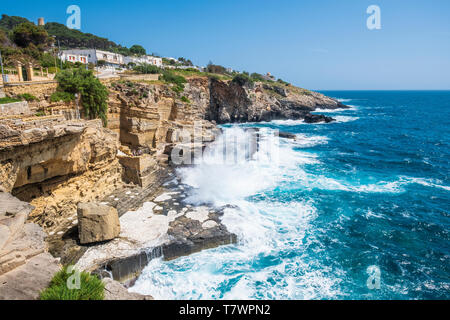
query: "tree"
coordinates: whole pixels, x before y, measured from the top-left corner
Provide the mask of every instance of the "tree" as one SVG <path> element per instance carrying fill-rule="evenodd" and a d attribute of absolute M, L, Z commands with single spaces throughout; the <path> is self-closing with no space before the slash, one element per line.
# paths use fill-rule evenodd
<path fill-rule="evenodd" d="M 207 66 L 206 70 L 208 73 L 225 74 L 226 72 L 226 68 L 222 66 L 218 65 L 215 65 L 211 63 L 210 62 Z"/>
<path fill-rule="evenodd" d="M 30 22 L 25 22 L 27 23 L 22 23 L 14 27 L 13 32 L 13 41 L 19 46 L 25 48 L 32 44 L 36 46 L 42 45 L 48 43 L 48 33 L 41 27 L 39 27 Z"/>
<path fill-rule="evenodd" d="M 22 23 L 25 23 L 30 21 L 25 18 L 17 16 L 9 16 L 5 14 L 2 14 L 2 18 L 0 20 L 0 28 L 2 28 L 6 30 L 11 30 L 16 26 Z"/>
<path fill-rule="evenodd" d="M 87 117 L 92 119 L 97 118 L 101 118 L 105 127 L 107 123 L 107 113 L 108 107 L 107 103 L 108 95 L 108 91 L 104 85 L 96 78 L 94 76 L 91 70 L 87 70 L 83 68 L 76 69 L 72 69 L 64 70 L 56 75 L 56 79 L 58 82 L 58 90 L 72 94 L 81 94 L 81 102 Z"/>
<path fill-rule="evenodd" d="M 131 53 L 138 55 L 146 55 L 146 49 L 139 45 L 134 45 L 129 49 Z"/>
<path fill-rule="evenodd" d="M 184 67 L 185 66 L 193 66 L 193 64 L 191 60 L 187 59 L 183 58 L 185 57 L 182 57 L 178 58 L 178 59 Z"/>

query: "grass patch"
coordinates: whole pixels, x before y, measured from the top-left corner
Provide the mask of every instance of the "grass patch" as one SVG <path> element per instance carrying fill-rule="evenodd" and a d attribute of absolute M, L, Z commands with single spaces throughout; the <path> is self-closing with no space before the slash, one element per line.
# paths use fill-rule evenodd
<path fill-rule="evenodd" d="M 160 77 L 160 81 L 161 80 L 167 83 L 171 83 L 175 85 L 172 88 L 172 90 L 178 93 L 184 92 L 185 84 L 187 81 L 184 76 L 177 74 L 174 72 L 170 70 L 165 70 Z"/>
<path fill-rule="evenodd" d="M 52 102 L 65 102 L 67 103 L 73 101 L 75 98 L 74 94 L 62 91 L 56 91 L 51 95 L 50 100 Z"/>
<path fill-rule="evenodd" d="M 181 99 L 181 101 L 186 103 L 190 104 L 191 102 L 186 96 L 182 96 Z"/>
<path fill-rule="evenodd" d="M 79 273 L 80 277 L 80 289 L 69 289 L 67 283 L 69 279 L 76 276 L 74 272 L 69 274 L 67 265 L 62 270 L 55 274 L 55 275 L 51 281 L 49 288 L 45 289 L 40 295 L 40 300 L 104 300 L 104 283 L 96 276 L 90 275 L 89 273 L 83 272 Z"/>
<path fill-rule="evenodd" d="M 17 98 L 22 99 L 28 102 L 36 101 L 39 100 L 35 96 L 28 93 L 25 93 L 17 96 L 19 97 Z"/>
<path fill-rule="evenodd" d="M 10 103 L 19 102 L 22 100 L 13 98 L 5 97 L 4 98 L 0 98 L 0 104 L 5 104 Z"/>

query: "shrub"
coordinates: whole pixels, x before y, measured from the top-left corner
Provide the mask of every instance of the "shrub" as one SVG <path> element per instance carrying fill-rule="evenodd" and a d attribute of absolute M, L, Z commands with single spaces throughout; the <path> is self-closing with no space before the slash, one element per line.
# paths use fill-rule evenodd
<path fill-rule="evenodd" d="M 19 102 L 22 100 L 6 97 L 2 98 L 0 98 L 0 104 L 5 104 L 10 103 Z"/>
<path fill-rule="evenodd" d="M 73 101 L 75 98 L 74 94 L 66 92 L 60 91 L 56 91 L 51 95 L 50 100 L 52 102 L 61 102 L 59 101 L 68 102 Z"/>
<path fill-rule="evenodd" d="M 80 272 L 80 289 L 68 289 L 67 283 L 70 277 L 73 276 L 73 273 L 68 273 L 68 268 L 64 267 L 62 270 L 55 274 L 55 275 L 51 281 L 49 288 L 45 289 L 40 295 L 40 300 L 104 300 L 104 283 L 97 277 L 85 272 Z"/>
<path fill-rule="evenodd" d="M 235 76 L 233 78 L 232 82 L 237 84 L 241 86 L 248 85 L 253 85 L 253 81 L 247 74 L 241 73 L 243 74 L 238 74 Z"/>
<path fill-rule="evenodd" d="M 187 81 L 183 76 L 175 74 L 174 72 L 167 70 L 163 72 L 162 76 L 160 76 L 160 80 L 170 83 L 172 83 L 175 85 L 172 89 L 176 92 L 180 93 L 180 92 L 184 91 L 184 84 L 188 82 Z"/>
<path fill-rule="evenodd" d="M 161 69 L 158 67 L 153 65 L 147 64 L 141 64 L 143 65 L 138 65 L 133 68 L 133 70 L 139 73 L 144 74 L 156 74 L 161 73 Z"/>
<path fill-rule="evenodd" d="M 215 65 L 211 63 L 209 63 L 206 68 L 206 72 L 211 73 L 224 74 L 228 73 L 227 72 L 226 68 L 220 65 Z"/>
<path fill-rule="evenodd" d="M 87 116 L 92 119 L 97 118 L 101 118 L 105 127 L 107 123 L 107 111 L 108 107 L 107 103 L 108 95 L 108 91 L 104 85 L 94 76 L 91 70 L 87 70 L 83 68 L 71 69 L 62 71 L 55 76 L 59 84 L 58 91 L 66 92 L 74 95 L 74 94 L 79 93 L 81 97 L 81 103 Z"/>
<path fill-rule="evenodd" d="M 291 84 L 287 82 L 282 80 L 283 79 L 278 79 L 277 82 L 282 84 L 286 86 L 289 86 Z"/>
<path fill-rule="evenodd" d="M 28 93 L 25 93 L 17 96 L 19 97 L 17 98 L 25 100 L 28 102 L 30 102 L 38 100 L 35 96 Z"/>
<path fill-rule="evenodd" d="M 191 102 L 186 96 L 182 96 L 181 99 L 181 101 L 187 103 L 191 103 Z"/>
<path fill-rule="evenodd" d="M 255 81 L 264 81 L 266 80 L 261 74 L 257 73 L 253 73 L 249 76 Z"/>

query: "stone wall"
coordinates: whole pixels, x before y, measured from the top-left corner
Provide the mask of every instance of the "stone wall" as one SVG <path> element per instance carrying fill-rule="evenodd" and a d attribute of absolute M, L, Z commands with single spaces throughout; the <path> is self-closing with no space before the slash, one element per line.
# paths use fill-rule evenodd
<path fill-rule="evenodd" d="M 17 102 L 4 104 L 0 104 L 0 116 L 21 115 L 29 115 L 30 113 L 30 109 L 28 105 L 28 102 L 24 101 L 20 101 L 22 102 Z"/>
<path fill-rule="evenodd" d="M 14 84 L 8 84 L 4 86 L 4 91 L 7 95 L 12 96 L 20 95 L 21 94 L 28 93 L 35 96 L 40 100 L 44 100 L 48 97 L 54 92 L 56 91 L 57 85 L 56 81 L 50 80 L 52 81 L 32 82 L 26 82 Z"/>

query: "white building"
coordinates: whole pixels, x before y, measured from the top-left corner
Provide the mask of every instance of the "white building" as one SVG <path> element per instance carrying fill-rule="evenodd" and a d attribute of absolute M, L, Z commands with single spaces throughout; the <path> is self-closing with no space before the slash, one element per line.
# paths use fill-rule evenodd
<path fill-rule="evenodd" d="M 87 55 L 83 55 L 79 54 L 69 53 L 65 51 L 64 51 L 60 54 L 60 58 L 62 61 L 66 61 L 74 63 L 79 62 L 83 64 L 87 64 L 89 62 L 88 57 Z"/>
<path fill-rule="evenodd" d="M 93 63 L 97 65 L 99 61 L 104 61 L 105 67 L 112 68 L 119 68 L 120 66 L 125 64 L 123 55 L 95 49 L 72 49 L 70 50 L 64 50 L 62 54 L 69 55 L 75 55 L 86 56 L 88 60 L 88 63 Z"/>
<path fill-rule="evenodd" d="M 147 64 L 154 65 L 158 67 L 162 67 L 162 58 L 161 58 L 146 55 L 144 56 L 139 56 L 141 57 L 133 56 L 125 56 L 124 58 L 124 62 L 127 66 L 129 63 L 133 63 L 137 65 L 140 64 Z"/>
<path fill-rule="evenodd" d="M 69 50 L 65 50 L 62 52 L 62 56 L 65 61 L 75 62 L 71 59 L 84 59 L 84 57 L 87 57 L 87 62 L 82 63 L 92 63 L 97 65 L 99 61 L 104 61 L 105 67 L 115 69 L 119 68 L 124 65 L 128 65 L 129 63 L 142 64 L 148 64 L 157 66 L 162 68 L 162 58 L 155 57 L 146 55 L 138 57 L 136 56 L 124 56 L 120 54 L 94 49 L 73 49 Z"/>

